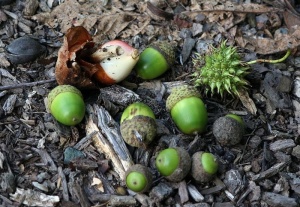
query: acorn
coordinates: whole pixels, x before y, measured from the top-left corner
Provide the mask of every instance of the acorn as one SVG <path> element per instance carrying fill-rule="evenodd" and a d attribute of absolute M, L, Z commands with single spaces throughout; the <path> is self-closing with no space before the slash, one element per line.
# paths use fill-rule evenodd
<path fill-rule="evenodd" d="M 214 122 L 213 127 L 213 133 L 218 143 L 223 146 L 230 146 L 238 144 L 241 140 L 244 134 L 244 123 L 242 119 L 239 116 L 231 114 L 232 115 L 227 115 L 219 118 Z"/>
<path fill-rule="evenodd" d="M 47 107 L 50 112 L 55 119 L 59 122 L 65 125 L 69 126 L 73 126 L 79 123 L 83 120 L 85 113 L 85 105 L 82 94 L 81 93 L 78 89 L 73 86 L 69 85 L 60 85 L 51 90 L 52 91 L 48 94 L 48 98 Z"/>
<path fill-rule="evenodd" d="M 114 84 L 119 82 L 125 79 L 129 75 L 139 59 L 138 50 L 132 47 L 124 41 L 118 40 L 112 40 L 102 45 L 96 52 L 91 55 L 94 61 L 99 57 L 100 66 L 97 71 L 93 74 L 93 78 L 97 81 L 103 84 L 108 85 Z M 107 50 L 108 51 L 112 51 L 108 54 L 115 54 L 103 59 L 103 50 L 107 55 Z"/>
<path fill-rule="evenodd" d="M 124 111 L 121 117 L 120 124 L 120 128 L 121 134 L 125 142 L 131 146 L 136 147 L 141 147 L 146 148 L 148 144 L 152 142 L 156 135 L 157 131 L 157 127 L 156 123 L 155 116 L 151 108 L 145 104 L 140 102 L 135 102 L 128 106 Z"/>
<path fill-rule="evenodd" d="M 212 154 L 207 152 L 200 151 L 195 153 L 194 153 L 192 157 L 191 174 L 194 179 L 198 182 L 201 183 L 205 183 L 210 181 L 215 175 L 218 170 L 218 162 L 216 157 Z"/>
<path fill-rule="evenodd" d="M 156 78 L 160 76 L 173 66 L 175 62 L 175 47 L 170 43 L 166 41 L 156 41 L 148 46 L 140 55 L 140 57 L 137 63 L 134 67 L 136 71 L 138 76 L 145 80 L 148 80 Z"/>
<path fill-rule="evenodd" d="M 125 178 L 126 186 L 131 190 L 138 193 L 142 193 L 148 191 L 150 188 L 151 187 L 153 178 L 151 173 L 149 169 L 148 168 L 144 166 L 139 164 L 134 164 L 136 165 L 133 165 L 127 170 L 125 174 Z"/>
<path fill-rule="evenodd" d="M 208 118 L 206 108 L 203 102 L 200 98 L 200 94 L 198 92 L 194 87 L 186 85 L 181 85 L 183 86 L 178 86 L 172 89 L 171 93 L 167 99 L 166 103 L 166 107 L 168 111 L 170 111 L 173 120 L 176 125 L 179 129 L 181 131 L 186 134 L 190 135 L 204 132 L 206 128 Z"/>
<path fill-rule="evenodd" d="M 244 64 L 241 60 L 240 56 L 237 52 L 236 47 L 226 45 L 226 41 L 223 41 L 219 47 L 215 48 L 211 45 L 211 50 L 203 56 L 196 54 L 197 57 L 193 59 L 193 63 L 196 70 L 197 71 L 193 74 L 194 78 L 193 79 L 195 86 L 208 86 L 204 89 L 206 93 L 210 91 L 212 94 L 217 93 L 222 96 L 226 91 L 230 94 L 238 96 L 239 94 L 238 90 L 246 87 L 249 83 L 245 79 L 245 77 L 248 73 L 249 67 Z"/>
<path fill-rule="evenodd" d="M 163 150 L 159 152 L 156 158 L 155 163 L 157 169 L 160 173 L 163 176 L 168 180 L 174 182 L 178 182 L 184 179 L 188 173 L 191 167 L 191 158 L 187 151 L 184 149 L 179 147 L 175 147 L 173 148 L 168 148 Z"/>

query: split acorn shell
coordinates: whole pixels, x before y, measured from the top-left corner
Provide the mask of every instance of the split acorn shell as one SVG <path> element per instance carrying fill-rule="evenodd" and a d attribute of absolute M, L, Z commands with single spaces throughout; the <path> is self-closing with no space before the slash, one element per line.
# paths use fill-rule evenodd
<path fill-rule="evenodd" d="M 207 152 L 200 151 L 193 154 L 192 159 L 191 174 L 194 179 L 198 182 L 201 183 L 205 183 L 210 181 L 215 175 L 218 170 L 218 162 L 216 157 L 212 154 Z"/>
<path fill-rule="evenodd" d="M 232 146 L 238 144 L 241 140 L 244 134 L 244 122 L 239 116 L 231 114 L 233 115 L 227 115 L 219 118 L 214 122 L 213 127 L 213 133 L 218 143 L 223 146 Z"/>
<path fill-rule="evenodd" d="M 151 108 L 145 104 L 140 102 L 135 102 L 128 106 L 124 111 L 121 117 L 120 124 L 120 128 L 121 134 L 125 142 L 131 146 L 135 147 L 139 147 L 146 148 L 148 144 L 152 142 L 156 135 L 157 131 L 157 127 L 156 123 L 155 116 Z"/>
<path fill-rule="evenodd" d="M 191 135 L 197 133 L 201 133 L 205 131 L 207 123 L 207 112 L 204 102 L 200 99 L 200 95 L 194 87 L 186 85 L 181 85 L 183 86 L 178 86 L 172 89 L 172 91 L 168 98 L 167 97 L 166 106 L 167 110 L 169 110 L 172 118 L 174 122 L 179 129 L 181 131 L 186 134 Z"/>
<path fill-rule="evenodd" d="M 47 107 L 50 112 L 55 119 L 59 122 L 65 125 L 69 126 L 73 126 L 79 123 L 83 120 L 85 113 L 85 105 L 82 94 L 81 93 L 78 89 L 73 86 L 69 85 L 60 85 L 56 87 L 48 94 L 48 98 Z"/>
<path fill-rule="evenodd" d="M 133 165 L 127 170 L 125 174 L 125 178 L 126 186 L 131 190 L 138 193 L 142 193 L 149 190 L 150 186 L 151 188 L 153 178 L 151 173 L 149 169 L 148 168 L 144 166 L 139 164 L 134 164 L 136 165 Z"/>
<path fill-rule="evenodd" d="M 191 158 L 187 151 L 184 149 L 180 147 L 176 147 L 172 148 L 168 148 L 161 151 L 158 154 L 155 161 L 156 167 L 159 172 L 163 176 L 168 180 L 174 182 L 178 182 L 184 179 L 188 173 L 191 167 Z"/>
<path fill-rule="evenodd" d="M 166 41 L 156 41 L 148 46 L 140 55 L 140 57 L 135 67 L 138 76 L 145 80 L 148 80 L 156 78 L 160 76 L 164 73 L 174 64 L 175 60 L 175 47 L 170 43 Z"/>

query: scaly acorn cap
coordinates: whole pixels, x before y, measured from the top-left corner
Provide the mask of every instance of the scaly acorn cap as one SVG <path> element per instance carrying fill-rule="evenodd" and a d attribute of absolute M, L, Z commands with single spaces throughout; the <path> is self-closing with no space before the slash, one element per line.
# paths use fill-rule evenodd
<path fill-rule="evenodd" d="M 152 43 L 147 47 L 152 48 L 160 52 L 165 58 L 170 68 L 175 62 L 175 47 L 170 43 L 166 41 L 157 41 Z"/>
<path fill-rule="evenodd" d="M 168 97 L 166 101 L 166 107 L 168 111 L 172 111 L 171 110 L 175 105 L 178 102 L 185 98 L 192 97 L 196 97 L 200 98 L 200 95 L 196 88 L 192 86 L 186 85 L 181 85 L 183 86 L 178 86 L 173 88 L 170 95 Z"/>
<path fill-rule="evenodd" d="M 51 106 L 52 102 L 58 94 L 66 92 L 70 92 L 75 93 L 81 96 L 82 97 L 83 97 L 81 92 L 75 87 L 70 85 L 58 85 L 58 86 L 51 90 L 52 91 L 48 94 L 47 101 L 47 108 L 51 113 Z"/>
<path fill-rule="evenodd" d="M 121 123 L 120 128 L 121 134 L 125 142 L 131 146 L 135 147 L 139 147 L 146 148 L 149 143 L 155 138 L 157 131 L 157 127 L 155 119 L 145 116 L 141 115 L 137 115 L 133 117 L 133 118 L 125 120 Z"/>

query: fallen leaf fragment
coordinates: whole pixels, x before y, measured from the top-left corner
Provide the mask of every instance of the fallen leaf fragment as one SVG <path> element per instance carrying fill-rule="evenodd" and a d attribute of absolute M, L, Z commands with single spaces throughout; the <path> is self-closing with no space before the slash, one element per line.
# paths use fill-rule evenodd
<path fill-rule="evenodd" d="M 257 109 L 255 104 L 253 100 L 250 97 L 247 91 L 243 89 L 241 89 L 237 92 L 239 92 L 239 98 L 244 106 L 246 107 L 251 114 L 255 115 L 257 113 Z"/>

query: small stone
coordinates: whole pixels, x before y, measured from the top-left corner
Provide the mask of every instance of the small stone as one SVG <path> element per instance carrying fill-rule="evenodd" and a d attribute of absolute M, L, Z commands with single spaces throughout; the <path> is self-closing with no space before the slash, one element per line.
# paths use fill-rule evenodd
<path fill-rule="evenodd" d="M 282 150 L 296 146 L 295 145 L 295 143 L 293 139 L 285 139 L 283 140 L 278 140 L 270 144 L 270 150 L 273 151 L 277 151 Z"/>
<path fill-rule="evenodd" d="M 85 154 L 79 150 L 76 149 L 72 147 L 67 147 L 64 152 L 64 164 L 69 164 L 72 160 L 81 158 L 85 158 Z"/>
<path fill-rule="evenodd" d="M 275 152 L 275 155 L 276 159 L 280 162 L 290 162 L 291 160 L 291 156 L 286 154 L 286 153 L 280 151 L 276 151 L 278 152 Z"/>
<path fill-rule="evenodd" d="M 173 191 L 172 187 L 171 187 L 165 183 L 161 182 L 157 185 L 158 186 L 153 187 L 150 193 L 149 192 L 150 197 L 156 200 L 157 201 L 161 201 L 165 199 L 170 196 Z"/>
<path fill-rule="evenodd" d="M 214 43 L 212 40 L 198 40 L 195 47 L 196 47 L 197 54 L 198 52 L 201 55 L 203 55 L 209 51 L 210 47 L 210 45 Z"/>
<path fill-rule="evenodd" d="M 226 172 L 225 176 L 224 183 L 227 187 L 228 191 L 234 195 L 236 195 L 241 191 L 239 190 L 243 189 L 244 183 L 241 175 L 239 171 L 237 170 L 230 170 Z"/>
<path fill-rule="evenodd" d="M 298 145 L 294 147 L 292 151 L 292 155 L 297 158 L 300 159 L 300 145 Z"/>
<path fill-rule="evenodd" d="M 182 58 L 182 64 L 186 62 L 190 56 L 192 50 L 196 42 L 197 41 L 192 38 L 186 38 L 184 41 L 181 54 Z"/>
<path fill-rule="evenodd" d="M 269 192 L 265 192 L 262 197 L 262 200 L 266 202 L 269 206 L 276 207 L 297 207 L 298 205 L 295 198 L 289 198 L 289 197 L 274 193 Z"/>
<path fill-rule="evenodd" d="M 184 28 L 180 31 L 179 36 L 179 37 L 183 39 L 190 38 L 192 37 L 192 33 L 190 29 L 186 28 Z"/>
<path fill-rule="evenodd" d="M 290 77 L 286 76 L 281 76 L 281 78 L 280 79 L 277 87 L 278 91 L 286 93 L 289 93 L 291 90 L 292 81 Z"/>
<path fill-rule="evenodd" d="M 300 57 L 295 57 L 294 61 L 294 65 L 299 68 L 300 68 Z"/>
<path fill-rule="evenodd" d="M 257 148 L 261 143 L 262 141 L 260 137 L 256 135 L 254 135 L 254 136 L 250 138 L 249 143 L 249 147 L 251 147 L 253 149 Z"/>
<path fill-rule="evenodd" d="M 201 34 L 203 31 L 203 25 L 199 23 L 193 23 L 192 30 L 193 37 L 194 36 Z"/>
<path fill-rule="evenodd" d="M 259 201 L 261 197 L 261 191 L 260 186 L 257 186 L 255 182 L 251 181 L 249 183 L 250 190 L 251 188 L 251 193 L 249 194 L 249 198 L 250 202 Z"/>

